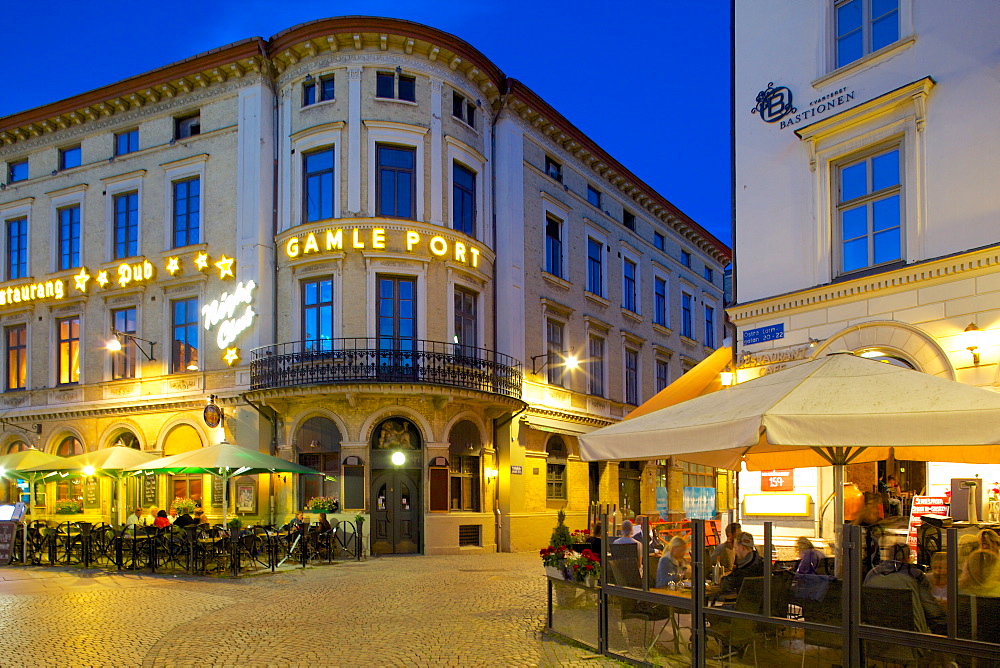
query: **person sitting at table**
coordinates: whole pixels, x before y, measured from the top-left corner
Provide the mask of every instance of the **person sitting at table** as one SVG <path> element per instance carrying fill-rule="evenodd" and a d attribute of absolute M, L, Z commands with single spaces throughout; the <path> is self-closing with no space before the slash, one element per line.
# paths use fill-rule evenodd
<path fill-rule="evenodd" d="M 174 524 L 178 516 L 176 507 L 170 507 L 168 514 L 168 519 L 170 524 Z"/>
<path fill-rule="evenodd" d="M 690 579 L 691 571 L 688 562 L 688 543 L 683 537 L 675 536 L 670 540 L 668 547 L 658 563 L 656 574 L 656 587 L 660 588 L 667 587 L 672 583 L 676 583 Z"/>
<path fill-rule="evenodd" d="M 144 509 L 141 507 L 137 507 L 128 517 L 126 521 L 126 526 L 129 527 L 142 526 L 143 522 L 142 518 L 143 518 Z"/>
<path fill-rule="evenodd" d="M 598 555 L 601 555 L 602 530 L 602 526 L 599 522 L 595 524 L 591 534 L 586 540 L 586 541 L 590 546 L 591 551 Z"/>
<path fill-rule="evenodd" d="M 319 519 L 317 524 L 321 532 L 329 532 L 332 528 L 330 523 L 327 518 L 327 515 L 324 511 L 319 514 Z"/>
<path fill-rule="evenodd" d="M 756 550 L 753 537 L 749 532 L 741 532 L 734 538 L 734 567 L 730 573 L 722 578 L 720 582 L 720 595 L 724 598 L 736 598 L 746 577 L 762 577 L 764 569 L 763 560 Z"/>
<path fill-rule="evenodd" d="M 725 529 L 726 540 L 715 547 L 710 557 L 711 565 L 720 564 L 727 572 L 732 570 L 734 563 L 734 545 L 735 537 L 743 531 L 740 523 L 731 523 Z"/>
<path fill-rule="evenodd" d="M 185 509 L 183 513 L 177 516 L 173 523 L 177 527 L 183 528 L 190 525 L 194 523 L 194 520 L 188 511 Z M 173 509 L 175 513 L 177 509 Z"/>
<path fill-rule="evenodd" d="M 888 498 L 888 509 L 891 515 L 900 515 L 902 506 L 901 497 L 901 490 L 900 486 L 894 477 L 890 475 L 887 479 L 886 487 Z"/>
<path fill-rule="evenodd" d="M 159 510 L 153 522 L 153 526 L 157 528 L 164 528 L 170 526 L 170 522 L 165 510 Z"/>
<path fill-rule="evenodd" d="M 932 553 L 930 568 L 927 575 L 932 595 L 940 604 L 944 605 L 947 598 L 947 553 L 943 551 Z"/>
<path fill-rule="evenodd" d="M 929 581 L 919 567 L 908 563 L 910 551 L 906 543 L 901 543 L 902 550 L 893 549 L 893 553 L 903 556 L 903 561 L 893 559 L 882 561 L 868 572 L 863 583 L 864 587 L 887 589 L 908 589 L 916 594 L 921 605 L 913 608 L 914 630 L 924 633 L 946 633 L 946 621 L 944 612 L 933 596 Z"/>
<path fill-rule="evenodd" d="M 154 525 L 158 512 L 158 507 L 152 504 L 149 508 L 148 512 L 143 518 L 143 524 L 146 526 L 150 526 Z"/>
<path fill-rule="evenodd" d="M 287 524 L 288 531 L 298 531 L 304 523 L 304 513 L 300 511 L 296 513 L 291 521 Z"/>
<path fill-rule="evenodd" d="M 193 518 L 193 523 L 197 526 L 204 528 L 210 524 L 207 517 L 202 509 L 199 508 L 195 510 Z"/>
<path fill-rule="evenodd" d="M 1000 596 L 1000 558 L 995 551 L 979 549 L 972 552 L 966 560 L 962 575 L 959 580 L 959 591 L 964 594 L 972 594 L 977 596 L 994 597 Z"/>
<path fill-rule="evenodd" d="M 636 549 L 637 557 L 641 564 L 641 544 L 632 537 L 633 531 L 633 523 L 627 519 L 622 521 L 620 535 L 612 544 L 634 544 Z"/>
<path fill-rule="evenodd" d="M 803 535 L 796 540 L 796 546 L 799 552 L 799 562 L 794 574 L 808 575 L 816 574 L 819 565 L 823 563 L 825 556 L 821 551 L 817 550 L 812 542 Z"/>

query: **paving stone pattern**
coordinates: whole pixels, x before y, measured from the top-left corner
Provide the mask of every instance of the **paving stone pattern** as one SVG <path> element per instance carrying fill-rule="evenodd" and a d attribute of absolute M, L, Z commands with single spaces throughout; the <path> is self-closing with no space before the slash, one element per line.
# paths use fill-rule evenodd
<path fill-rule="evenodd" d="M 234 579 L 223 579 L 33 567 L 0 567 L 0 666 L 81 665 L 150 666 L 218 665 L 333 666 L 600 666 L 621 665 L 584 649 L 545 637 L 545 580 L 536 554 L 496 554 L 490 555 L 389 557 Z"/>

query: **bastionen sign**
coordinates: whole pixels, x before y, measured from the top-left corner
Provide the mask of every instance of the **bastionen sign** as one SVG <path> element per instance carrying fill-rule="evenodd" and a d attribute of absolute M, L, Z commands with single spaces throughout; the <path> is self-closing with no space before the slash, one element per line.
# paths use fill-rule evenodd
<path fill-rule="evenodd" d="M 784 129 L 815 118 L 841 106 L 846 105 L 855 99 L 855 91 L 850 91 L 845 87 L 835 90 L 809 102 L 808 107 L 800 111 L 793 104 L 793 93 L 787 86 L 775 86 L 773 82 L 769 82 L 766 88 L 757 94 L 755 107 L 751 110 L 751 114 L 758 114 L 765 123 L 779 123 L 779 128 Z"/>

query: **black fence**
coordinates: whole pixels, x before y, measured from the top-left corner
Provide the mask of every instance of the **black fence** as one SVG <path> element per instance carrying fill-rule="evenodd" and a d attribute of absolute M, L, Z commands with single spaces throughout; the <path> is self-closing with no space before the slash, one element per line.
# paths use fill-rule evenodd
<path fill-rule="evenodd" d="M 327 532 L 308 524 L 297 530 L 276 529 L 271 527 L 248 527 L 233 533 L 221 527 L 137 527 L 116 528 L 106 524 L 92 524 L 84 522 L 68 522 L 52 527 L 41 521 L 17 526 L 12 547 L 12 565 L 75 566 L 116 570 L 137 570 L 198 575 L 237 575 L 276 569 L 282 566 L 304 566 L 343 560 L 360 560 L 362 556 L 362 523 L 338 522 Z"/>
<path fill-rule="evenodd" d="M 614 537 L 604 536 L 600 583 L 581 583 L 548 577 L 548 630 L 588 646 L 604 654 L 637 665 L 762 665 L 858 666 L 883 665 L 1000 667 L 1000 582 L 979 586 L 967 579 L 974 565 L 968 560 L 962 568 L 961 587 L 958 532 L 954 529 L 942 530 L 934 570 L 892 559 L 907 553 L 894 550 L 895 545 L 872 546 L 861 527 L 843 526 L 842 555 L 833 573 L 799 577 L 789 568 L 796 564 L 762 559 L 762 575 L 743 579 L 738 589 L 728 592 L 711 582 L 710 548 L 706 548 L 704 522 L 692 522 L 690 579 L 657 583 L 656 569 L 646 541 L 638 551 L 631 545 L 610 545 Z M 762 555 L 772 554 L 771 525 L 766 523 Z M 872 564 L 884 558 L 884 562 L 872 572 Z M 601 517 L 602 526 L 608 527 L 607 515 Z"/>
<path fill-rule="evenodd" d="M 522 391 L 522 372 L 520 362 L 512 357 L 490 350 L 436 341 L 412 340 L 404 342 L 373 338 L 343 338 L 323 340 L 309 340 L 272 345 L 254 349 L 251 354 L 251 390 L 318 384 L 353 383 L 422 383 L 477 390 L 519 399 Z"/>

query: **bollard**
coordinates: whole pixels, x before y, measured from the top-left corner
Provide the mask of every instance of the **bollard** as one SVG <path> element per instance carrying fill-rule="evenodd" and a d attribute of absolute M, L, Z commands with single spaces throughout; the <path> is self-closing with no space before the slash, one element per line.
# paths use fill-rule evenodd
<path fill-rule="evenodd" d="M 81 547 L 83 564 L 84 568 L 89 568 L 91 561 L 91 533 L 93 526 L 93 524 L 89 522 L 78 522 L 77 524 L 81 530 Z"/>
<path fill-rule="evenodd" d="M 361 560 L 363 551 L 363 526 L 365 519 L 361 515 L 356 518 L 357 522 L 356 535 L 356 542 L 355 549 L 357 562 Z"/>

